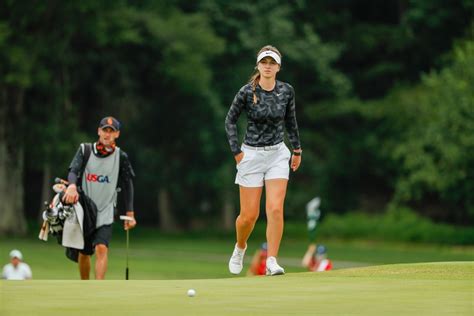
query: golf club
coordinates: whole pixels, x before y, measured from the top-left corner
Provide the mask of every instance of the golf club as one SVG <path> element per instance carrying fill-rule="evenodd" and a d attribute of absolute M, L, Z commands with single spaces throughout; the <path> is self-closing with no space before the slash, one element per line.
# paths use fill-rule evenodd
<path fill-rule="evenodd" d="M 125 279 L 128 280 L 129 278 L 129 269 L 128 265 L 129 247 L 129 229 L 127 229 L 126 232 L 126 262 Z M 129 221 L 133 221 L 134 219 L 135 218 L 128 216 L 124 215 L 120 215 L 120 220 Z"/>

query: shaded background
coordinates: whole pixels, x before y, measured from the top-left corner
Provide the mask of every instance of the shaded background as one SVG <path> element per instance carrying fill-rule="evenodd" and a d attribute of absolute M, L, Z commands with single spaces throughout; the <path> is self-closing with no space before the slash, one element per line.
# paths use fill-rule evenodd
<path fill-rule="evenodd" d="M 303 151 L 302 167 L 291 178 L 285 212 L 288 221 L 306 221 L 305 204 L 315 196 L 321 196 L 324 228 L 326 236 L 382 238 L 397 240 L 474 244 L 474 89 L 474 0 L 309 1 L 243 0 L 236 2 L 214 0 L 188 1 L 5 1 L 0 3 L 0 235 L 26 234 L 29 221 L 37 223 L 43 201 L 50 199 L 53 178 L 67 176 L 67 168 L 80 142 L 94 142 L 99 119 L 107 115 L 114 115 L 124 124 L 119 144 L 128 153 L 137 175 L 135 183 L 135 206 L 139 223 L 166 231 L 218 230 L 231 231 L 238 208 L 238 188 L 234 185 L 235 165 L 224 131 L 224 118 L 235 94 L 251 75 L 259 48 L 267 44 L 276 45 L 284 55 L 279 79 L 291 83 L 296 90 L 297 114 Z"/>

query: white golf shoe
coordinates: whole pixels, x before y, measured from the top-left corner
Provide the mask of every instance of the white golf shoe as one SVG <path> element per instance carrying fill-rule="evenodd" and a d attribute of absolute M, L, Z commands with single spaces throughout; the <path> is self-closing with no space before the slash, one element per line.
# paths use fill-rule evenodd
<path fill-rule="evenodd" d="M 236 243 L 232 256 L 229 261 L 229 271 L 233 274 L 238 274 L 242 271 L 243 267 L 243 261 L 245 253 L 245 252 L 247 248 L 243 249 L 238 248 Z"/>
<path fill-rule="evenodd" d="M 278 264 L 275 257 L 271 256 L 266 259 L 266 274 L 267 276 L 282 275 L 285 273 L 284 269 L 279 265 Z"/>

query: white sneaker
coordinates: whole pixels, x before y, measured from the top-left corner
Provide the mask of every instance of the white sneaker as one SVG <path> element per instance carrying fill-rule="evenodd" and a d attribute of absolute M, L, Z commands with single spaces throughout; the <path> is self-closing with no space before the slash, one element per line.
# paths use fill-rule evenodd
<path fill-rule="evenodd" d="M 266 259 L 266 275 L 268 276 L 279 275 L 283 275 L 285 272 L 283 268 L 279 265 L 278 264 L 275 257 L 271 256 Z"/>
<path fill-rule="evenodd" d="M 232 255 L 229 261 L 229 271 L 233 274 L 238 274 L 242 271 L 243 267 L 243 261 L 247 245 L 245 249 L 241 249 L 237 247 L 237 244 L 236 244 Z"/>

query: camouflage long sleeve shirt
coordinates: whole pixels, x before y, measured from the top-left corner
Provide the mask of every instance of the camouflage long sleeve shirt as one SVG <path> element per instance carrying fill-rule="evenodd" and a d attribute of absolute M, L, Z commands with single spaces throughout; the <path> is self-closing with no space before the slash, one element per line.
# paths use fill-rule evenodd
<path fill-rule="evenodd" d="M 245 111 L 248 121 L 246 132 L 244 139 L 244 143 L 250 146 L 258 147 L 275 145 L 283 141 L 285 127 L 287 131 L 288 138 L 293 149 L 297 149 L 301 148 L 295 109 L 295 95 L 293 87 L 286 82 L 276 81 L 275 88 L 271 91 L 266 91 L 257 85 L 256 89 L 257 103 L 253 104 L 253 93 L 251 84 L 247 84 L 241 88 L 234 98 L 225 120 L 225 128 L 232 153 L 236 155 L 241 152 L 240 146 L 237 133 L 237 121 L 243 111 Z"/>

